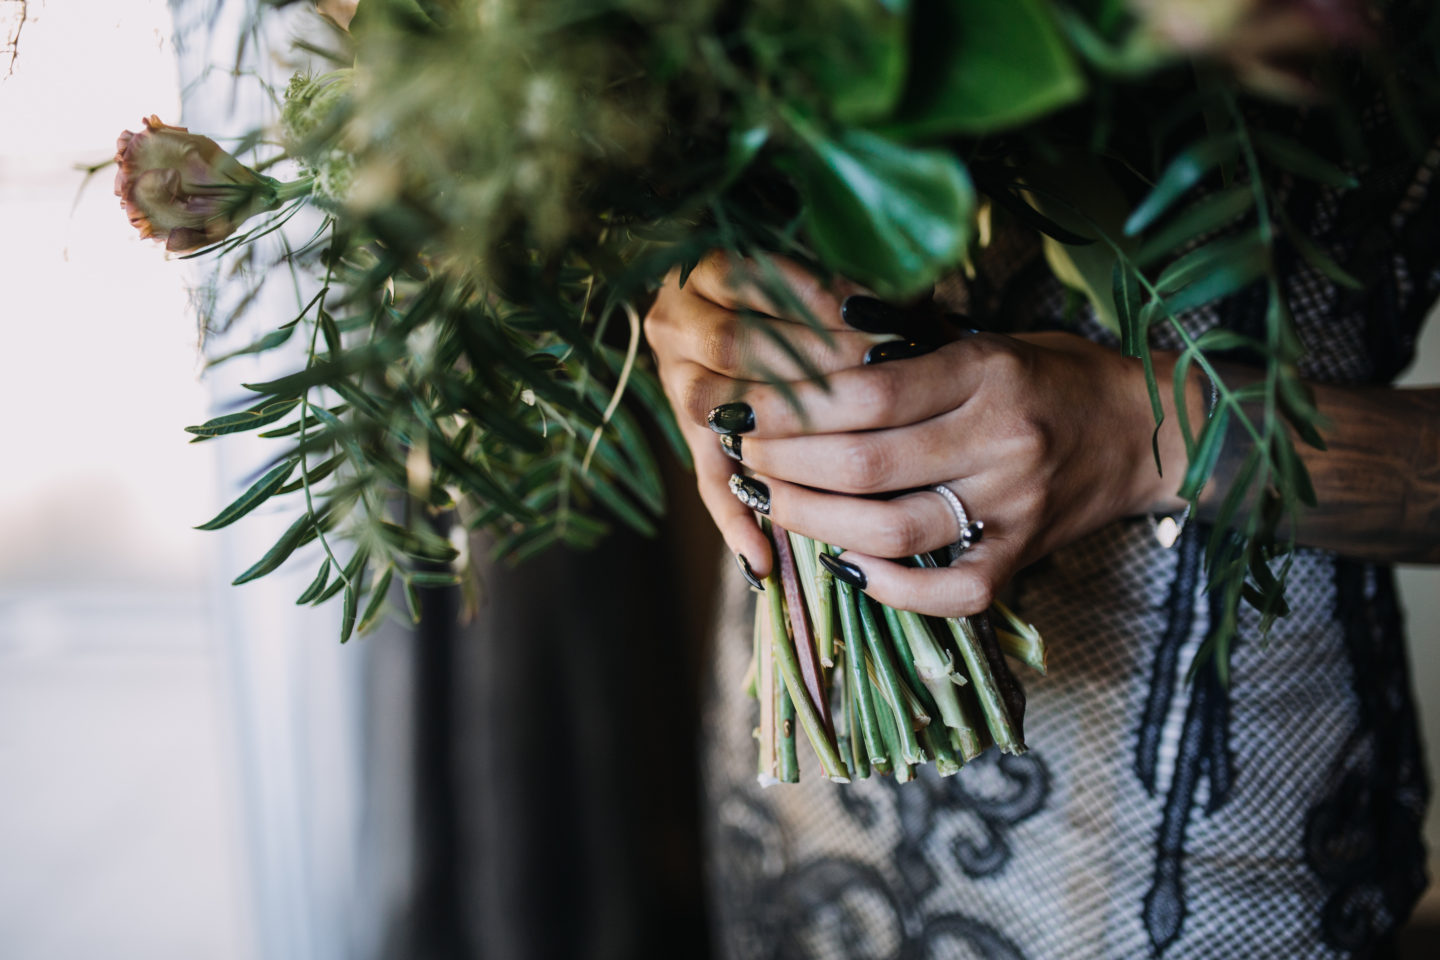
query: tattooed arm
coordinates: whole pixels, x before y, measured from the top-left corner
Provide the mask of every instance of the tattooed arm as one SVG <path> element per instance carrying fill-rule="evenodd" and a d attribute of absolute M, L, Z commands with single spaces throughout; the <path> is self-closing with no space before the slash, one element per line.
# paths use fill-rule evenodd
<path fill-rule="evenodd" d="M 1328 449 L 1321 451 L 1296 440 L 1296 448 L 1309 471 L 1318 499 L 1318 507 L 1302 508 L 1296 538 L 1299 543 L 1365 559 L 1394 562 L 1440 563 L 1440 387 L 1401 389 L 1378 386 L 1346 386 L 1312 385 L 1319 408 L 1330 424 L 1322 433 Z M 1199 518 L 1210 519 L 1254 441 L 1244 431 L 1232 426 L 1220 464 L 1200 503 Z M 1251 371 L 1229 366 L 1219 371 L 1229 386 L 1243 385 Z M 1261 411 L 1254 409 L 1250 415 L 1258 420 Z"/>

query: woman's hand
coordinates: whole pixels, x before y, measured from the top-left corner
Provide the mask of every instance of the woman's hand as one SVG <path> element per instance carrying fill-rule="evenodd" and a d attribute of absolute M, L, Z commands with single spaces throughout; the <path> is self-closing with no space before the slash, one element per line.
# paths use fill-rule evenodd
<path fill-rule="evenodd" d="M 699 494 L 730 549 L 761 577 L 770 571 L 770 547 L 751 510 L 732 496 L 726 484 L 739 465 L 725 453 L 707 418 L 719 406 L 737 400 L 762 383 L 775 378 L 790 382 L 805 409 L 819 410 L 844 384 L 830 377 L 831 395 L 806 376 L 797 356 L 825 375 L 860 366 L 867 351 L 879 338 L 853 330 L 840 319 L 840 302 L 857 288 L 843 284 L 827 287 L 800 266 L 778 258 L 772 261 L 792 295 L 822 327 L 818 331 L 792 310 L 771 302 L 752 279 L 757 267 L 718 252 L 708 255 L 691 273 L 682 289 L 672 271 L 645 320 L 645 333 L 657 359 L 659 376 L 694 458 Z M 770 411 L 762 408 L 758 415 L 770 419 Z M 748 315 L 746 310 L 772 319 Z"/>
<path fill-rule="evenodd" d="M 770 550 L 746 500 L 755 498 L 781 526 L 846 549 L 842 569 L 882 602 L 927 614 L 962 615 L 984 611 L 999 588 L 1023 565 L 1121 516 L 1182 505 L 1172 496 L 1184 468 L 1184 451 L 1172 415 L 1160 437 L 1166 478 L 1157 475 L 1150 445 L 1153 426 L 1140 363 L 1067 333 L 1013 337 L 973 334 L 919 354 L 899 343 L 874 350 L 877 337 L 850 329 L 841 319 L 840 292 L 825 289 L 798 268 L 785 267 L 791 287 L 826 329 L 821 333 L 791 320 L 731 276 L 722 258 L 712 257 L 696 270 L 684 290 L 668 284 L 647 319 L 647 334 L 659 360 L 660 375 L 695 456 L 700 493 L 730 547 L 761 576 L 769 570 Z M 958 495 L 972 519 L 985 521 L 984 539 L 949 568 L 920 570 L 884 559 L 944 548 L 959 536 L 958 519 L 942 496 L 926 488 L 943 483 Z M 826 375 L 825 386 L 800 378 L 801 368 L 773 339 L 778 334 Z M 734 312 L 743 306 L 781 318 L 768 329 Z M 1188 411 L 1193 425 L 1203 421 L 1204 402 L 1196 382 Z M 790 380 L 782 387 L 764 381 L 767 368 Z M 751 474 L 734 495 L 729 480 Z M 1169 376 L 1161 357 L 1160 382 Z"/>
<path fill-rule="evenodd" d="M 967 615 L 983 611 L 1017 569 L 1122 516 L 1183 505 L 1173 497 L 1185 464 L 1183 448 L 1171 417 L 1160 437 L 1167 476 L 1157 475 L 1150 445 L 1153 424 L 1139 363 L 1073 335 L 1056 333 L 1015 337 L 975 334 L 918 357 L 860 368 L 832 378 L 833 391 L 808 410 L 810 423 L 804 425 L 772 386 L 753 385 L 740 398 L 756 410 L 755 429 L 743 439 L 744 463 L 768 491 L 769 513 L 783 527 L 846 548 L 838 572 L 886 604 L 932 615 Z M 984 539 L 947 568 L 918 569 L 885 559 L 941 549 L 959 537 L 958 519 L 942 496 L 926 488 L 942 483 L 959 497 L 971 519 L 985 522 Z M 1188 412 L 1195 425 L 1203 421 L 1203 399 L 1196 383 Z M 914 490 L 885 500 L 867 495 Z"/>

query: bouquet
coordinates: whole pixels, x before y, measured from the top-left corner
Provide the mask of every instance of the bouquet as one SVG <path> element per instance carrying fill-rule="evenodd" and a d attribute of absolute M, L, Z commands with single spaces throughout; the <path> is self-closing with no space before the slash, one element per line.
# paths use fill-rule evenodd
<path fill-rule="evenodd" d="M 1364 59 L 1372 4 L 1295 0 L 728 0 L 324 0 L 329 32 L 302 45 L 315 61 L 284 89 L 277 122 L 228 153 L 211 140 L 153 118 L 118 142 L 116 190 L 136 228 L 183 256 L 244 257 L 304 209 L 319 211 L 319 229 L 265 270 L 310 272 L 320 287 L 293 317 L 236 352 L 292 355 L 292 373 L 247 387 L 251 403 L 188 429 L 199 442 L 249 430 L 276 446 L 268 470 L 202 529 L 222 528 L 276 497 L 291 497 L 296 520 L 234 583 L 261 578 L 317 542 L 315 574 L 299 603 L 341 599 L 340 640 L 377 623 L 395 584 L 418 619 L 420 587 L 466 579 L 450 529 L 492 531 L 498 555 L 519 561 L 557 543 L 592 547 L 613 520 L 650 532 L 665 506 L 646 421 L 685 459 L 687 450 L 641 351 L 641 313 L 657 285 L 717 249 L 747 260 L 772 300 L 793 307 L 772 263 L 781 255 L 824 277 L 844 274 L 888 298 L 911 298 L 973 261 L 997 219 L 1039 231 L 1052 268 L 1144 364 L 1158 432 L 1161 389 L 1150 363 L 1150 329 L 1169 325 L 1184 341 L 1174 389 L 1198 366 L 1215 386 L 1213 413 L 1204 424 L 1181 423 L 1190 461 L 1180 494 L 1194 502 L 1214 468 L 1227 432 L 1241 429 L 1255 441 L 1220 509 L 1205 561 L 1228 612 L 1206 645 L 1223 680 L 1238 603 L 1252 602 L 1268 622 L 1283 614 L 1288 547 L 1278 525 L 1314 498 L 1292 438 L 1321 445 L 1318 414 L 1294 366 L 1299 353 L 1277 275 L 1275 250 L 1285 243 L 1338 285 L 1360 282 L 1286 221 L 1275 197 L 1281 180 L 1353 186 L 1345 156 L 1321 156 L 1280 132 L 1299 108 L 1321 100 L 1347 117 L 1343 70 L 1382 70 Z M 1023 751 L 1023 697 L 1004 656 L 1045 668 L 1039 635 L 1014 612 L 945 622 L 886 607 L 835 581 L 817 558 L 833 549 L 772 526 L 776 571 L 758 600 L 752 685 L 761 702 L 760 777 L 794 780 L 797 722 L 834 780 L 883 771 L 905 780 L 924 761 L 949 774 L 988 746 Z M 1263 332 L 1188 334 L 1181 313 L 1255 290 L 1269 303 Z M 1399 113 L 1433 93 L 1434 59 L 1400 49 L 1385 87 Z M 1256 384 L 1228 387 L 1214 358 L 1239 353 L 1265 370 Z"/>

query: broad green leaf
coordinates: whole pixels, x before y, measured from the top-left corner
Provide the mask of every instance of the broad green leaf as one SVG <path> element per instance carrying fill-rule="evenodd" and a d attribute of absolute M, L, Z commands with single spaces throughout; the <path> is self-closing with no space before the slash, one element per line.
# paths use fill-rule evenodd
<path fill-rule="evenodd" d="M 902 297 L 924 290 L 944 271 L 959 261 L 967 248 L 975 204 L 975 195 L 965 169 L 951 152 L 910 149 L 873 134 L 851 129 L 832 140 L 796 115 L 793 126 L 806 145 L 794 166 L 797 182 L 805 202 L 805 220 L 810 239 L 826 266 L 869 286 L 883 296 Z"/>
<path fill-rule="evenodd" d="M 1254 204 L 1253 192 L 1247 186 L 1236 186 L 1203 198 L 1184 210 L 1147 240 L 1136 253 L 1135 260 L 1138 265 L 1146 267 L 1174 253 L 1189 244 L 1231 223 L 1248 212 Z M 1253 243 L 1260 243 L 1253 230 L 1238 239 L 1253 238 Z"/>
<path fill-rule="evenodd" d="M 296 600 L 297 605 L 307 604 L 316 599 L 325 588 L 331 567 L 331 563 L 328 556 L 322 563 L 315 577 L 309 585 Z"/>
<path fill-rule="evenodd" d="M 1333 163 L 1315 153 L 1309 148 L 1290 138 L 1261 129 L 1251 130 L 1251 137 L 1258 152 L 1277 166 L 1298 176 L 1331 186 L 1352 189 L 1359 186 L 1357 178 L 1346 173 Z"/>
<path fill-rule="evenodd" d="M 1162 215 L 1186 192 L 1225 159 L 1233 157 L 1238 148 L 1235 136 L 1227 134 L 1209 138 L 1184 150 L 1169 163 L 1150 192 L 1131 214 L 1124 226 L 1124 235 L 1133 236 L 1141 232 Z"/>
<path fill-rule="evenodd" d="M 909 0 L 829 0 L 825 28 L 799 32 L 790 25 L 780 25 L 799 41 L 797 46 L 783 51 L 783 61 L 774 65 L 782 76 L 804 74 L 816 89 L 834 118 L 842 124 L 856 125 L 883 120 L 891 113 L 905 88 L 909 49 Z M 764 11 L 764 3 L 753 6 Z M 764 21 L 756 25 L 764 32 Z"/>
<path fill-rule="evenodd" d="M 299 399 L 288 399 L 280 401 L 260 404 L 243 411 L 215 418 L 197 426 L 187 426 L 185 430 L 200 437 L 206 438 L 256 429 L 279 420 L 298 405 Z"/>
<path fill-rule="evenodd" d="M 1025 123 L 1081 99 L 1087 88 L 1086 80 L 1043 0 L 950 0 L 917 5 L 914 16 L 910 78 L 893 120 L 881 127 L 886 132 L 904 140 L 935 139 L 962 134 L 990 134 Z"/>
<path fill-rule="evenodd" d="M 194 528 L 200 530 L 215 530 L 226 526 L 244 516 L 280 490 L 291 473 L 299 462 L 297 458 L 290 458 L 281 462 L 261 477 L 238 498 L 226 507 L 210 521 Z"/>

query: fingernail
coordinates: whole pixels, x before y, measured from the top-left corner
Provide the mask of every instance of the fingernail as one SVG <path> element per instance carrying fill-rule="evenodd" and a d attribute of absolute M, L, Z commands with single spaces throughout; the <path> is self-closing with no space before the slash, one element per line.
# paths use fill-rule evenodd
<path fill-rule="evenodd" d="M 833 555 L 826 553 L 819 553 L 819 560 L 834 576 L 846 583 L 860 590 L 865 589 L 868 581 L 864 572 L 856 565 Z"/>
<path fill-rule="evenodd" d="M 719 436 L 719 441 L 723 451 L 734 461 L 742 462 L 742 435 L 734 433 L 724 433 Z"/>
<path fill-rule="evenodd" d="M 878 343 L 868 351 L 864 359 L 864 364 L 871 365 L 889 361 L 906 359 L 920 356 L 938 349 L 938 344 L 899 340 Z"/>
<path fill-rule="evenodd" d="M 770 492 L 767 486 L 760 481 L 737 474 L 733 474 L 729 480 L 729 489 L 740 501 L 761 514 L 768 515 L 770 511 Z"/>
<path fill-rule="evenodd" d="M 761 591 L 765 590 L 764 583 L 756 575 L 751 568 L 747 558 L 742 554 L 736 554 L 735 558 L 741 572 L 744 577 L 751 586 Z"/>
<path fill-rule="evenodd" d="M 908 319 L 904 313 L 893 306 L 875 298 L 861 295 L 852 295 L 845 298 L 841 305 L 841 318 L 849 326 L 860 331 L 873 334 L 891 334 L 899 332 L 909 326 Z"/>
<path fill-rule="evenodd" d="M 747 433 L 755 428 L 755 418 L 753 410 L 747 403 L 734 402 L 720 405 L 710 411 L 707 417 L 707 422 L 711 429 L 717 433 Z"/>

